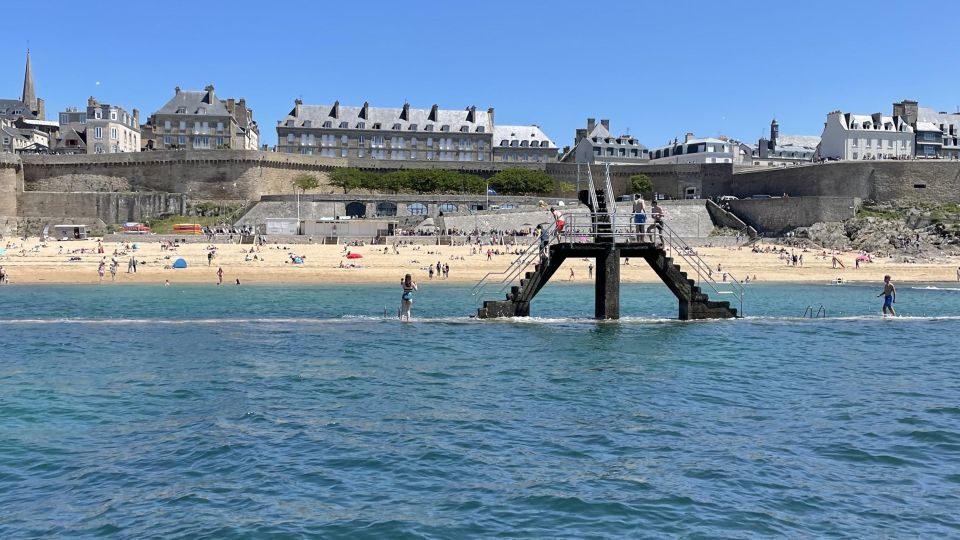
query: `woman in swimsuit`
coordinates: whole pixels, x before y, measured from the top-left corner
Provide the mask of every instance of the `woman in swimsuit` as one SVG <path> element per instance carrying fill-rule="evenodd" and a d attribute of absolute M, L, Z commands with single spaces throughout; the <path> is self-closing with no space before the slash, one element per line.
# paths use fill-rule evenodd
<path fill-rule="evenodd" d="M 411 274 L 406 274 L 404 278 L 401 281 L 403 292 L 401 299 L 400 319 L 403 320 L 410 321 L 410 314 L 412 303 L 412 293 L 417 290 L 417 285 L 412 279 Z"/>

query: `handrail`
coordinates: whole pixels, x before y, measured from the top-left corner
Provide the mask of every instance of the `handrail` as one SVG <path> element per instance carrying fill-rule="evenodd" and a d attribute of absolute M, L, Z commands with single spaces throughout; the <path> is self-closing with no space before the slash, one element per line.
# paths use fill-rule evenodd
<path fill-rule="evenodd" d="M 721 284 L 712 278 L 713 272 L 709 265 L 688 245 L 666 224 L 660 223 L 665 233 L 664 242 L 669 245 L 671 249 L 693 268 L 697 275 L 697 285 L 700 286 L 705 281 L 716 294 L 734 294 L 739 302 L 740 308 L 738 312 L 742 317 L 744 288 L 742 283 L 730 273 L 725 274 L 730 278 L 731 282 L 723 282 L 731 284 L 731 290 L 722 290 L 717 287 Z"/>
<path fill-rule="evenodd" d="M 592 173 L 590 164 L 586 164 L 586 167 L 588 179 L 588 188 L 592 209 L 594 212 L 598 211 L 599 202 L 596 193 L 596 186 L 592 176 Z"/>
<path fill-rule="evenodd" d="M 607 212 L 611 217 L 611 224 L 613 220 L 613 216 L 617 213 L 617 207 L 610 176 L 610 163 L 605 163 L 605 196 Z"/>
<path fill-rule="evenodd" d="M 503 285 L 500 290 L 502 292 L 518 276 L 528 267 L 534 258 L 539 259 L 541 241 L 539 238 L 531 244 L 515 259 L 511 263 L 506 269 L 496 272 L 489 272 L 483 276 L 479 282 L 471 289 L 471 296 L 478 296 L 492 283 L 496 285 Z M 544 232 L 549 240 L 548 245 L 556 241 L 555 228 L 555 224 L 547 227 Z M 502 276 L 499 281 L 492 282 L 493 276 Z"/>

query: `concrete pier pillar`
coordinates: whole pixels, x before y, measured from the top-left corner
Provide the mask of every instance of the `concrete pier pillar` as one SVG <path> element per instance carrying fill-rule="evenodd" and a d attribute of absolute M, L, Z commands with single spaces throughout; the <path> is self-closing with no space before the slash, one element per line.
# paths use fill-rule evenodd
<path fill-rule="evenodd" d="M 610 244 L 604 252 L 597 255 L 595 290 L 595 319 L 619 319 L 620 315 L 619 307 L 620 281 L 620 251 L 614 244 Z"/>

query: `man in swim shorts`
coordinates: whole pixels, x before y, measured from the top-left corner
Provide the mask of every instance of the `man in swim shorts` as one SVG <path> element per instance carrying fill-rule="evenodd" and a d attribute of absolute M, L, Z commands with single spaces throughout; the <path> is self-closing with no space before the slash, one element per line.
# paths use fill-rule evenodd
<path fill-rule="evenodd" d="M 884 275 L 884 288 L 882 292 L 878 297 L 883 296 L 884 298 L 884 302 L 882 310 L 885 317 L 889 311 L 890 315 L 897 316 L 892 304 L 896 302 L 896 291 L 895 287 L 891 281 L 891 275 Z"/>

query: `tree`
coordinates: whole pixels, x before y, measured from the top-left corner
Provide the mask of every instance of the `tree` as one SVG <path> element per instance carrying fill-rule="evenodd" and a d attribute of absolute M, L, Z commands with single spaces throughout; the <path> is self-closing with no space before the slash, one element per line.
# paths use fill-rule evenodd
<path fill-rule="evenodd" d="M 339 168 L 331 172 L 329 182 L 332 186 L 342 188 L 346 195 L 351 189 L 359 189 L 364 183 L 366 173 L 354 168 Z"/>
<path fill-rule="evenodd" d="M 638 174 L 630 177 L 632 192 L 639 194 L 652 194 L 654 190 L 654 187 L 652 182 L 648 176 L 644 174 Z"/>
<path fill-rule="evenodd" d="M 512 168 L 501 171 L 490 178 L 490 184 L 498 193 L 518 195 L 543 194 L 551 192 L 554 186 L 554 179 L 542 171 Z"/>
<path fill-rule="evenodd" d="M 300 189 L 305 194 L 306 190 L 316 189 L 321 184 L 316 176 L 308 174 L 300 174 L 295 176 L 292 182 L 295 188 Z"/>

